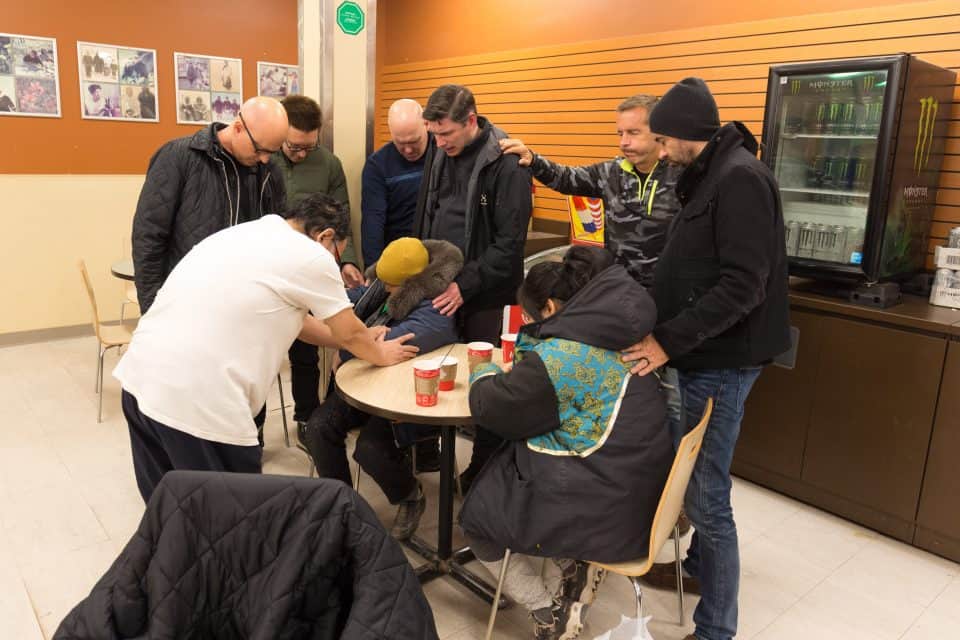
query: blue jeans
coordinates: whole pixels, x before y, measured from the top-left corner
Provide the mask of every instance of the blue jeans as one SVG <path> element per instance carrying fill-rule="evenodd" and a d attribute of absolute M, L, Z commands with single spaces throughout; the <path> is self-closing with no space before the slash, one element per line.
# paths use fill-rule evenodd
<path fill-rule="evenodd" d="M 679 383 L 682 401 L 681 422 L 688 431 L 695 427 L 703 413 L 707 398 L 714 398 L 713 410 L 685 498 L 685 510 L 695 529 L 684 565 L 686 572 L 700 580 L 702 594 L 693 616 L 696 627 L 696 637 L 700 640 L 729 640 L 735 636 L 737 627 L 740 566 L 737 532 L 732 512 L 730 467 L 739 433 L 746 398 L 761 371 L 760 366 L 735 369 L 714 369 L 679 372 Z"/>

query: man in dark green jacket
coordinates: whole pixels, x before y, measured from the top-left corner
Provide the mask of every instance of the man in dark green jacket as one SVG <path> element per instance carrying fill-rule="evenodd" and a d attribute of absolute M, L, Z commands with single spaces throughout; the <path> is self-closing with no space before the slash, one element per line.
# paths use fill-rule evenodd
<path fill-rule="evenodd" d="M 349 198 L 342 164 L 336 156 L 320 144 L 319 139 L 322 117 L 319 105 L 309 97 L 294 94 L 281 101 L 287 113 L 290 127 L 280 151 L 274 154 L 274 164 L 278 166 L 283 176 L 288 201 L 291 206 L 314 193 L 323 193 L 349 206 Z M 294 400 L 294 420 L 304 424 L 319 404 L 318 390 L 320 382 L 319 361 L 317 347 L 296 339 L 289 351 L 292 393 Z M 364 283 L 351 242 L 340 257 L 341 274 L 348 289 Z"/>

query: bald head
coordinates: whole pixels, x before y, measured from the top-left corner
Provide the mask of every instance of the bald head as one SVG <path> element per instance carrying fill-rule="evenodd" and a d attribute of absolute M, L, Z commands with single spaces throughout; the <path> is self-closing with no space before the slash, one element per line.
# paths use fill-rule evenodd
<path fill-rule="evenodd" d="M 288 121 L 286 112 L 282 104 L 274 98 L 259 96 L 248 100 L 243 104 L 236 120 L 217 134 L 224 147 L 237 161 L 246 166 L 254 166 L 258 163 L 268 163 L 271 154 L 279 150 L 286 137 L 288 129 Z"/>
<path fill-rule="evenodd" d="M 413 99 L 401 99 L 394 102 L 388 110 L 388 126 L 393 143 L 406 160 L 414 162 L 424 155 L 428 139 L 425 123 L 422 116 L 423 108 Z"/>

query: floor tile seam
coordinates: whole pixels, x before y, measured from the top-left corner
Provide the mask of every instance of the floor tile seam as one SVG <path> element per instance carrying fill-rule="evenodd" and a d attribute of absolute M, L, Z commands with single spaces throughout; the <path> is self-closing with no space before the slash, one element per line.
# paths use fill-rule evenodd
<path fill-rule="evenodd" d="M 949 588 L 953 581 L 952 579 L 939 592 L 911 623 L 899 637 L 902 640 L 914 627 L 921 618 L 930 610 L 933 605 Z"/>

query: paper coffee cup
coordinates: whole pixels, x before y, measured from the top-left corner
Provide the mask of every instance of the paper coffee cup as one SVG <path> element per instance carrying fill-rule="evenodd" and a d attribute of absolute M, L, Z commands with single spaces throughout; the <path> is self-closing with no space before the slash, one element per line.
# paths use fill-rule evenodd
<path fill-rule="evenodd" d="M 514 353 L 517 334 L 509 333 L 501 334 L 501 345 L 503 360 L 504 363 L 512 362 L 514 357 Z"/>
<path fill-rule="evenodd" d="M 458 359 L 452 356 L 447 356 L 437 361 L 440 367 L 439 391 L 449 391 L 454 389 L 457 375 Z"/>
<path fill-rule="evenodd" d="M 419 362 L 414 365 L 414 371 L 415 393 L 416 404 L 420 406 L 433 406 L 437 404 L 440 378 L 440 368 L 439 363 L 435 360 L 428 360 Z"/>
<path fill-rule="evenodd" d="M 472 342 L 467 345 L 468 349 L 468 366 L 471 374 L 480 363 L 492 362 L 493 344 L 486 342 Z"/>

